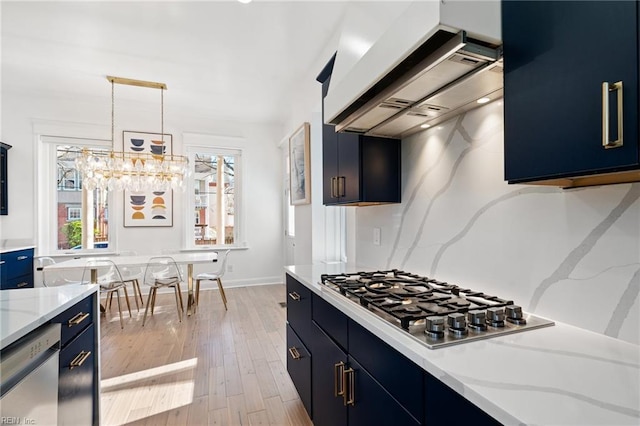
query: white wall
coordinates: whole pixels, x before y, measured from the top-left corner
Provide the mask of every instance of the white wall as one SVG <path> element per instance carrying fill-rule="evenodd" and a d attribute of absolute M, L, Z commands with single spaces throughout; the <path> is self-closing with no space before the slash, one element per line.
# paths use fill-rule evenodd
<path fill-rule="evenodd" d="M 243 154 L 244 176 L 244 196 L 243 201 L 247 249 L 233 251 L 228 259 L 234 271 L 226 275 L 226 286 L 282 282 L 282 249 L 281 230 L 282 216 L 280 200 L 281 160 L 277 146 L 282 134 L 282 127 L 238 122 L 221 122 L 190 111 L 179 113 L 165 114 L 165 132 L 173 135 L 174 153 L 182 153 L 182 133 L 191 133 L 242 138 L 246 147 Z M 2 128 L 4 141 L 12 145 L 9 168 L 9 215 L 0 217 L 0 239 L 37 239 L 36 214 L 38 207 L 36 202 L 35 187 L 37 145 L 34 136 L 34 129 L 75 128 L 78 136 L 84 131 L 110 139 L 110 103 L 100 99 L 86 99 L 47 98 L 24 94 L 13 93 L 3 86 Z M 177 192 L 174 197 L 174 211 L 173 228 L 123 228 L 121 216 L 116 226 L 109 230 L 117 241 L 117 248 L 147 252 L 158 252 L 163 248 L 182 248 L 184 232 L 194 233 L 191 229 L 185 231 L 183 223 L 182 200 L 187 194 Z M 123 130 L 159 132 L 158 106 L 124 104 L 116 107 L 116 141 Z M 117 207 L 123 205 L 117 195 L 113 215 L 118 215 Z M 48 254 L 41 248 L 37 248 L 37 254 Z"/>
<path fill-rule="evenodd" d="M 503 180 L 503 121 L 501 101 L 497 101 L 434 128 L 412 136 L 402 142 L 402 204 L 357 208 L 357 263 L 375 268 L 395 268 L 428 276 L 513 300 L 529 312 L 639 344 L 640 337 L 640 183 L 615 185 L 568 190 L 550 187 L 506 184 Z M 373 246 L 372 234 L 375 227 L 381 228 L 381 246 Z"/>

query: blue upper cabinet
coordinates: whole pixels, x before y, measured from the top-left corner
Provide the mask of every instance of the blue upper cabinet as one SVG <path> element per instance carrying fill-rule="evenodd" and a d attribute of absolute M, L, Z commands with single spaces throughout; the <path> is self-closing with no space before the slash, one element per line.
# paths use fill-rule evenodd
<path fill-rule="evenodd" d="M 511 183 L 540 183 L 569 187 L 624 182 L 640 181 L 639 134 L 639 96 L 638 75 L 640 39 L 638 25 L 640 19 L 638 1 L 502 1 L 502 31 L 504 54 L 504 121 L 505 179 Z"/>

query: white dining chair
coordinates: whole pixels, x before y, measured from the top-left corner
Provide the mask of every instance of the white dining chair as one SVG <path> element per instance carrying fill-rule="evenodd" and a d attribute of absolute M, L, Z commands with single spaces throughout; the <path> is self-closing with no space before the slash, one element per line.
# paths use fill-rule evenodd
<path fill-rule="evenodd" d="M 174 290 L 179 319 L 180 323 L 182 320 L 182 315 L 184 308 L 182 296 L 180 288 L 180 284 L 183 280 L 180 269 L 173 258 L 169 256 L 157 256 L 151 258 L 146 266 L 143 280 L 145 284 L 150 287 L 148 298 L 142 325 L 144 326 L 149 308 L 151 308 L 151 315 L 153 315 L 157 291 L 160 287 L 173 288 Z"/>
<path fill-rule="evenodd" d="M 45 287 L 54 287 L 66 285 L 78 285 L 82 283 L 82 270 L 47 270 L 45 266 L 56 264 L 56 260 L 51 257 L 43 256 L 35 258 L 36 266 L 36 271 L 40 274 L 42 286 Z"/>
<path fill-rule="evenodd" d="M 216 281 L 218 286 L 222 301 L 226 311 L 227 309 L 227 301 L 221 279 L 225 272 L 228 254 L 232 251 L 228 249 L 224 251 L 217 251 L 216 263 L 217 267 L 215 271 L 211 272 L 206 272 L 198 274 L 195 278 L 195 305 L 198 306 L 199 301 L 200 281 Z"/>
<path fill-rule="evenodd" d="M 130 317 L 132 317 L 128 295 L 127 291 L 127 287 L 117 266 L 112 260 L 104 259 L 88 260 L 83 270 L 82 281 L 83 284 L 87 284 L 92 283 L 92 274 L 94 270 L 96 281 L 100 288 L 100 293 L 106 296 L 106 303 L 105 311 L 110 309 L 113 293 L 116 294 L 118 308 L 121 327 L 123 330 L 124 326 L 120 296 L 120 290 L 123 290 L 125 299 Z"/>
<path fill-rule="evenodd" d="M 144 272 L 144 268 L 135 266 L 121 266 L 120 269 L 125 284 L 131 284 L 133 290 L 134 298 L 136 304 L 136 308 L 139 310 L 140 305 L 144 306 L 143 295 L 140 286 L 139 281 L 142 277 Z M 133 250 L 124 250 L 119 252 L 119 256 L 135 256 L 139 253 Z"/>

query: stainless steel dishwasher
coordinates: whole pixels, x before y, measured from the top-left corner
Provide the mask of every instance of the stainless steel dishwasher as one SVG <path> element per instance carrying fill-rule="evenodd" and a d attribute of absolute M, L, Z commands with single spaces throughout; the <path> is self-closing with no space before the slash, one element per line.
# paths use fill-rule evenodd
<path fill-rule="evenodd" d="M 43 425 L 57 425 L 58 409 L 58 388 L 60 333 L 60 324 L 48 324 L 38 328 L 0 352 L 0 417 L 3 423 Z"/>

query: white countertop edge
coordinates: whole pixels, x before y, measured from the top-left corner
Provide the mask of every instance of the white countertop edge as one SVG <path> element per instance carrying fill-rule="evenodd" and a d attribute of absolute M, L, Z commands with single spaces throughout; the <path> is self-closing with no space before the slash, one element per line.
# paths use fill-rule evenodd
<path fill-rule="evenodd" d="M 320 273 L 332 273 L 353 272 L 365 269 L 354 265 L 323 265 L 293 265 L 285 267 L 285 271 L 297 279 L 315 293 L 409 359 L 496 419 L 505 424 L 545 423 L 541 417 L 539 422 L 524 407 L 533 402 L 525 400 L 500 404 L 490 399 L 494 390 L 482 383 L 483 379 L 470 377 L 455 372 L 446 366 L 467 361 L 477 364 L 476 356 L 485 357 L 489 354 L 501 353 L 503 349 L 520 353 L 530 361 L 540 359 L 541 366 L 556 361 L 558 357 L 572 357 L 567 348 L 558 343 L 558 339 L 570 340 L 574 338 L 583 345 L 587 342 L 594 347 L 604 347 L 600 362 L 627 364 L 619 370 L 627 372 L 638 368 L 640 347 L 636 345 L 566 324 L 556 322 L 554 326 L 436 349 L 429 349 L 394 325 L 387 322 L 367 309 L 319 283 Z M 483 378 L 499 385 L 504 382 L 509 386 L 510 381 L 507 372 Z M 613 389 L 619 393 L 623 390 L 632 396 L 638 394 L 638 384 L 634 382 L 631 389 L 624 389 L 613 384 Z M 574 423 L 579 419 L 570 419 L 571 413 L 558 413 L 558 423 Z M 619 405 L 637 413 L 639 404 Z M 586 353 L 585 358 L 598 358 L 599 352 Z M 570 387 L 556 385 L 560 391 L 570 391 Z M 578 400 L 572 408 L 581 407 L 585 402 Z M 500 360 L 492 358 L 491 365 L 500 364 Z M 625 420 L 620 424 L 640 424 Z M 594 419 L 592 424 L 611 424 L 600 422 Z M 606 408 L 597 414 L 608 414 Z M 541 401 L 550 396 L 542 394 Z M 586 408 L 594 409 L 586 402 Z M 640 421 L 640 415 L 636 415 L 637 421 Z M 606 358 L 614 354 L 615 358 Z M 581 413 L 587 419 L 589 415 Z M 584 361 L 578 358 L 575 362 Z"/>
<path fill-rule="evenodd" d="M 46 299 L 51 300 L 52 295 L 56 294 L 58 299 L 62 296 L 65 302 L 54 306 L 49 303 L 44 302 L 41 306 L 36 306 L 37 314 L 28 314 L 28 319 L 22 321 L 17 325 L 5 332 L 6 325 L 2 326 L 3 333 L 0 339 L 0 349 L 4 348 L 38 327 L 46 323 L 53 318 L 78 302 L 99 290 L 99 285 L 83 285 L 79 286 L 45 287 L 26 289 L 4 290 L 0 291 L 0 317 L 3 323 L 11 321 L 10 317 L 16 317 L 16 312 L 24 308 L 19 305 L 21 300 L 26 301 L 23 303 L 33 303 L 33 299 Z"/>

